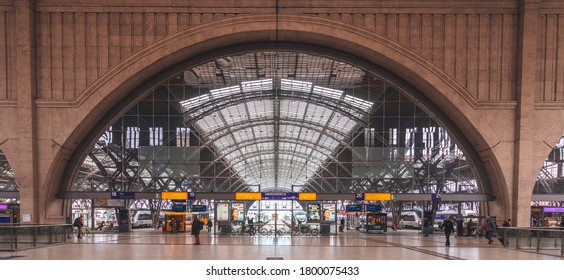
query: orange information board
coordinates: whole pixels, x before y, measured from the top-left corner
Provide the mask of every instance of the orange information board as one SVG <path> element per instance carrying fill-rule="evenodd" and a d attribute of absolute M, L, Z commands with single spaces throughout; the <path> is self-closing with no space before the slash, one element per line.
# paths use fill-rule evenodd
<path fill-rule="evenodd" d="M 262 193 L 258 192 L 237 192 L 235 195 L 235 199 L 238 200 L 261 200 L 262 196 Z"/>
<path fill-rule="evenodd" d="M 187 200 L 188 198 L 188 193 L 186 192 L 162 192 L 161 195 L 161 199 L 164 200 Z"/>
<path fill-rule="evenodd" d="M 316 195 L 316 193 L 299 193 L 298 199 L 301 200 L 317 200 Z"/>
<path fill-rule="evenodd" d="M 364 198 L 364 200 L 380 200 L 387 201 L 391 200 L 391 193 L 365 193 Z"/>

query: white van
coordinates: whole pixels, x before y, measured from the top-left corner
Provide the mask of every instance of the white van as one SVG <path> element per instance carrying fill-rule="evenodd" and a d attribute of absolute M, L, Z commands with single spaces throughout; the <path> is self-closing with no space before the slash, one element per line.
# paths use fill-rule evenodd
<path fill-rule="evenodd" d="M 136 211 L 132 218 L 132 225 L 134 228 L 145 227 L 151 227 L 153 222 L 152 220 L 151 213 L 149 210 L 139 210 L 137 211 Z"/>
<path fill-rule="evenodd" d="M 420 229 L 422 225 L 421 215 L 420 212 L 414 211 L 403 211 L 402 210 L 399 224 L 399 228 L 405 228 Z"/>

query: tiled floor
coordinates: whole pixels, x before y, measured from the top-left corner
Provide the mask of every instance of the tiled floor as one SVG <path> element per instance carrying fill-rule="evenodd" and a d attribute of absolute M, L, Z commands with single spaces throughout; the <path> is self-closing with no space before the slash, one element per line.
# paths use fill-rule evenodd
<path fill-rule="evenodd" d="M 351 230 L 337 236 L 309 237 L 302 236 L 264 237 L 210 235 L 204 230 L 201 235 L 202 245 L 192 245 L 193 237 L 188 234 L 163 234 L 159 231 L 147 229 L 126 233 L 99 233 L 80 240 L 73 237 L 69 239 L 67 244 L 13 252 L 0 252 L 0 259 L 8 259 L 12 257 L 25 260 L 264 260 L 268 258 L 282 258 L 286 260 L 489 260 L 563 260 L 558 256 L 521 251 L 511 247 L 505 248 L 498 242 L 488 246 L 486 239 L 474 237 L 451 238 L 451 247 L 444 247 L 444 234 L 435 234 L 425 237 L 415 231 L 405 230 L 380 234 L 368 234 Z"/>

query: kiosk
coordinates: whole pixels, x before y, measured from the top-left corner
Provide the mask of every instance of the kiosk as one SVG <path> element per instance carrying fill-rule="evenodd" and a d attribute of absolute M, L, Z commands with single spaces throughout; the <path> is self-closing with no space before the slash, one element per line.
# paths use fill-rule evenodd
<path fill-rule="evenodd" d="M 163 228 L 165 232 L 174 233 L 181 232 L 185 232 L 192 229 L 187 225 L 191 224 L 191 213 L 179 212 L 165 212 L 165 224 Z"/>

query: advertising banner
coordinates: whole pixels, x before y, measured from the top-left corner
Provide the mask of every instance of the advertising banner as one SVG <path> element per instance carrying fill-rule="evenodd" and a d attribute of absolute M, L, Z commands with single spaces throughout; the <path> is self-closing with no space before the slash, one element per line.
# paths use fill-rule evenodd
<path fill-rule="evenodd" d="M 231 221 L 235 221 L 240 222 L 244 221 L 244 203 L 232 203 L 231 214 Z"/>
<path fill-rule="evenodd" d="M 324 222 L 334 222 L 335 220 L 335 204 L 333 203 L 331 204 L 323 204 L 323 209 L 321 217 L 321 221 Z"/>
<path fill-rule="evenodd" d="M 321 205 L 318 203 L 309 203 L 307 207 L 307 222 L 310 223 L 319 223 L 321 220 L 321 212 L 320 214 L 321 209 Z"/>
<path fill-rule="evenodd" d="M 217 203 L 217 209 L 216 207 L 217 213 L 217 221 L 229 221 L 229 204 L 227 203 Z"/>

